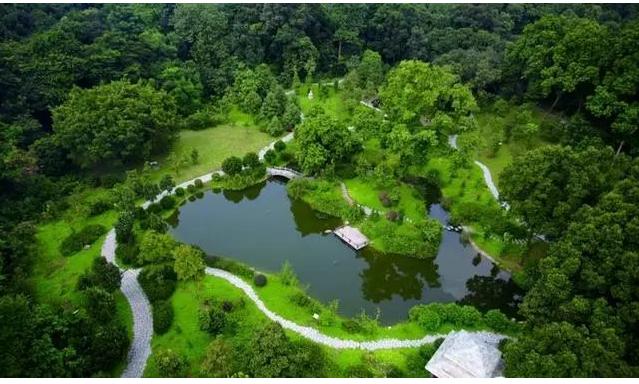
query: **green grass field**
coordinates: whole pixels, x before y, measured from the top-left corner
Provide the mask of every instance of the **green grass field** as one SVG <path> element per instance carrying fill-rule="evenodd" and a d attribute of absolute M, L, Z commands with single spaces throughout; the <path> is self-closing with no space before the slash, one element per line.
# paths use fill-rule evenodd
<path fill-rule="evenodd" d="M 307 114 L 313 106 L 319 105 L 323 108 L 325 112 L 342 122 L 346 123 L 350 122 L 351 116 L 345 104 L 338 91 L 336 91 L 332 85 L 324 85 L 328 90 L 328 95 L 325 97 L 320 97 L 319 87 L 316 83 L 311 86 L 306 84 L 306 85 L 301 86 L 297 92 L 299 103 L 303 113 Z M 312 89 L 314 96 L 312 100 L 307 97 L 310 88 Z"/>
<path fill-rule="evenodd" d="M 418 220 L 423 219 L 426 215 L 425 203 L 416 190 L 410 185 L 403 183 L 399 183 L 399 200 L 396 206 L 390 207 L 384 207 L 379 199 L 379 195 L 382 190 L 375 188 L 373 184 L 359 177 L 351 179 L 343 180 L 348 189 L 350 196 L 358 203 L 369 207 L 381 212 L 386 212 L 390 210 L 403 211 L 405 216 L 413 220 Z"/>

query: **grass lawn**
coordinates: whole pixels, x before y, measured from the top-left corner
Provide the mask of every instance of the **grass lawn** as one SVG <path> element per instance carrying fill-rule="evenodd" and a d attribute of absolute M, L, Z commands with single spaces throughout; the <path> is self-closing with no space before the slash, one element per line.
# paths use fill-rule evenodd
<path fill-rule="evenodd" d="M 348 189 L 350 196 L 358 203 L 372 208 L 381 212 L 386 212 L 390 210 L 403 211 L 406 216 L 413 220 L 418 220 L 423 219 L 426 215 L 426 210 L 424 201 L 413 187 L 404 183 L 399 183 L 399 201 L 397 205 L 392 207 L 384 207 L 379 199 L 379 193 L 383 191 L 375 188 L 372 183 L 368 182 L 360 177 L 351 179 L 343 180 Z"/>
<path fill-rule="evenodd" d="M 306 84 L 301 86 L 297 93 L 300 106 L 304 114 L 308 114 L 312 107 L 316 105 L 320 105 L 330 115 L 342 122 L 350 123 L 351 116 L 347 108 L 338 91 L 334 89 L 333 85 L 324 85 L 328 90 L 328 95 L 322 99 L 319 95 L 319 85 L 315 84 L 311 86 Z M 307 96 L 310 88 L 312 89 L 314 97 L 310 100 Z"/>
<path fill-rule="evenodd" d="M 232 155 L 241 156 L 248 152 L 257 151 L 276 139 L 265 133 L 260 131 L 258 127 L 249 116 L 238 111 L 231 112 L 233 123 L 226 124 L 198 131 L 182 130 L 170 154 L 166 158 L 159 160 L 160 168 L 152 173 L 153 180 L 159 180 L 164 174 L 171 174 L 176 181 L 188 180 L 220 168 L 223 160 Z M 166 163 L 171 156 L 178 158 L 188 157 L 194 148 L 199 152 L 199 160 L 197 164 L 190 164 L 186 167 L 181 169 L 178 174 Z"/>
<path fill-rule="evenodd" d="M 442 185 L 442 194 L 449 209 L 453 212 L 459 204 L 468 203 L 477 203 L 488 207 L 499 208 L 498 204 L 486 186 L 481 170 L 474 164 L 467 168 L 458 170 L 453 176 L 451 162 L 446 156 L 431 158 L 426 165 L 425 170 L 434 170 L 438 172 Z M 483 250 L 493 257 L 502 267 L 515 271 L 521 269 L 521 253 L 513 254 L 504 253 L 505 245 L 502 239 L 485 235 L 485 229 L 478 223 L 463 223 L 472 230 L 471 239 Z"/>

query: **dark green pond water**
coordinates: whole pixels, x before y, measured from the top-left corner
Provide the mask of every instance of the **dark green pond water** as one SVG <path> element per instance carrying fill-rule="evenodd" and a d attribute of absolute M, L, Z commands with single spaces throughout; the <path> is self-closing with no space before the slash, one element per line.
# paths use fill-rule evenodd
<path fill-rule="evenodd" d="M 497 308 L 512 316 L 519 296 L 509 273 L 500 270 L 487 259 L 478 256 L 471 246 L 462 243 L 459 233 L 444 231 L 437 258 L 427 260 L 379 253 L 368 247 L 357 253 L 331 233 L 323 232 L 340 226 L 340 220 L 314 211 L 306 203 L 288 198 L 284 181 L 272 180 L 241 191 L 206 192 L 202 198 L 182 206 L 176 214 L 172 233 L 179 241 L 200 246 L 207 254 L 233 258 L 263 271 L 278 272 L 286 259 L 291 263 L 300 281 L 309 286 L 308 293 L 324 302 L 338 298 L 340 313 L 347 316 L 358 315 L 362 309 L 373 316 L 379 307 L 381 314 L 380 321 L 386 325 L 405 319 L 411 306 L 421 303 L 459 301 L 474 305 L 481 310 Z M 434 204 L 429 207 L 429 214 L 445 224 L 448 216 L 440 205 Z"/>

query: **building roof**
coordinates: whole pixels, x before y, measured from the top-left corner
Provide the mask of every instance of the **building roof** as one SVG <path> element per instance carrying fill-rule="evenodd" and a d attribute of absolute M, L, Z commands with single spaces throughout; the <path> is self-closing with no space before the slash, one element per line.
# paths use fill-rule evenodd
<path fill-rule="evenodd" d="M 498 346 L 503 336 L 485 332 L 470 333 L 465 331 L 450 333 L 426 365 L 425 369 L 435 376 L 441 378 L 488 378 L 502 376 L 503 364 Z"/>
<path fill-rule="evenodd" d="M 345 242 L 355 249 L 358 250 L 369 244 L 369 239 L 356 228 L 346 225 L 336 229 L 336 230 L 333 232 Z"/>

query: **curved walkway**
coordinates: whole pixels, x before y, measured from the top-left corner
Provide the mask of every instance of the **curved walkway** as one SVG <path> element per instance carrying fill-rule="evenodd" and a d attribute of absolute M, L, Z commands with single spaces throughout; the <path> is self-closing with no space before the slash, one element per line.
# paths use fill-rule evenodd
<path fill-rule="evenodd" d="M 342 339 L 326 335 L 314 328 L 300 325 L 284 318 L 268 309 L 252 287 L 242 279 L 224 270 L 206 267 L 206 274 L 223 279 L 240 289 L 252 300 L 260 311 L 271 320 L 279 323 L 282 327 L 310 340 L 337 349 L 358 349 L 369 350 L 409 348 L 418 347 L 422 345 L 432 343 L 439 338 L 447 336 L 443 334 L 428 335 L 418 339 L 383 339 L 371 341 L 359 341 Z M 127 357 L 127 365 L 121 376 L 126 377 L 142 377 L 148 359 L 151 354 L 151 341 L 153 334 L 153 322 L 151 305 L 137 279 L 141 269 L 119 269 L 122 271 L 121 290 L 129 303 L 133 316 L 133 339 Z M 101 255 L 108 261 L 117 266 L 115 255 L 117 244 L 115 230 L 111 229 L 108 233 L 102 246 Z M 165 191 L 157 196 L 153 201 L 158 201 L 162 197 L 172 193 L 179 187 L 185 187 L 192 183 L 194 179 L 182 183 L 169 192 Z M 220 170 L 196 178 L 206 182 L 210 181 L 214 173 L 221 174 Z M 478 332 L 488 337 L 501 338 L 505 336 L 488 332 Z M 261 160 L 266 151 L 274 146 L 274 142 L 259 152 Z M 294 137 L 291 132 L 280 140 L 289 141 Z M 147 207 L 152 201 L 146 201 L 142 207 Z"/>

